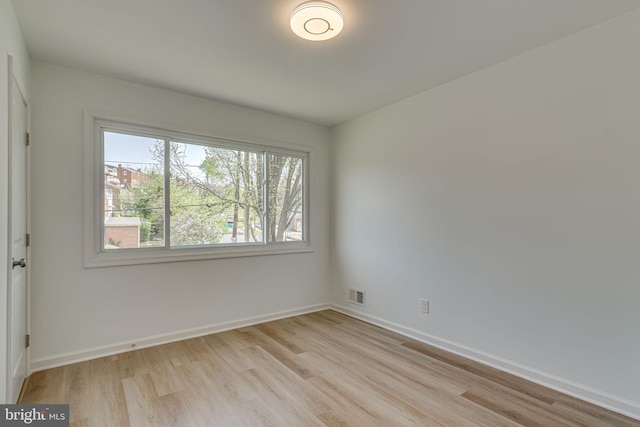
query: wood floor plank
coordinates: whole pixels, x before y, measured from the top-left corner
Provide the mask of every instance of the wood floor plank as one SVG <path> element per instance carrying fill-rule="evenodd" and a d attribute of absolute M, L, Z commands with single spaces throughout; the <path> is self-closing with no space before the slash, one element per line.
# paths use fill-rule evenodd
<path fill-rule="evenodd" d="M 436 359 L 474 374 L 483 377 L 500 384 L 531 396 L 544 402 L 551 404 L 555 401 L 559 393 L 544 387 L 490 367 L 481 364 L 418 341 L 410 340 L 403 345 L 427 356 Z"/>
<path fill-rule="evenodd" d="M 496 413 L 504 416 L 522 425 L 534 427 L 565 427 L 569 425 L 565 423 L 558 423 L 544 415 L 532 414 L 528 408 L 518 407 L 504 401 L 497 402 L 487 396 L 480 395 L 469 392 L 465 392 L 463 396 L 471 401 Z"/>
<path fill-rule="evenodd" d="M 466 392 L 461 395 L 474 402 L 495 412 L 526 425 L 565 426 L 589 426 L 595 424 L 599 421 L 587 414 L 576 413 L 572 414 L 557 408 L 554 404 L 549 404 L 499 384 L 487 382 L 483 384 L 474 385 Z"/>
<path fill-rule="evenodd" d="M 314 376 L 313 372 L 299 359 L 298 355 L 288 350 L 288 348 L 281 345 L 269 336 L 264 334 L 260 329 L 256 328 L 242 333 L 253 343 L 259 346 L 269 353 L 282 364 L 297 374 L 303 379 L 307 379 Z"/>
<path fill-rule="evenodd" d="M 242 372 L 242 371 L 255 368 L 255 362 L 251 357 L 247 355 L 248 344 L 238 331 L 230 331 L 226 333 L 210 335 L 203 337 L 211 353 L 216 354 L 230 365 L 234 372 Z"/>
<path fill-rule="evenodd" d="M 308 348 L 300 348 L 300 341 L 296 339 L 295 333 L 289 328 L 287 328 L 285 322 L 280 322 L 284 325 L 268 323 L 256 325 L 255 328 L 291 352 L 297 355 L 309 350 Z"/>
<path fill-rule="evenodd" d="M 149 374 L 144 374 L 126 378 L 122 380 L 130 423 L 134 427 L 152 427 L 165 425 L 169 408 L 161 402 L 155 392 L 152 380 Z"/>
<path fill-rule="evenodd" d="M 560 408 L 567 417 L 576 416 L 582 417 L 587 416 L 594 421 L 594 425 L 625 427 L 636 427 L 640 425 L 638 421 L 586 402 L 563 395 L 558 401 L 554 402 L 553 406 Z"/>
<path fill-rule="evenodd" d="M 70 407 L 70 425 L 75 427 L 214 426 L 234 427 L 257 426 L 356 426 L 469 426 L 513 427 L 518 426 L 599 426 L 640 427 L 640 422 L 436 348 L 330 310 L 326 310 L 239 329 L 125 353 L 34 373 L 26 384 L 21 403 L 68 403 Z"/>

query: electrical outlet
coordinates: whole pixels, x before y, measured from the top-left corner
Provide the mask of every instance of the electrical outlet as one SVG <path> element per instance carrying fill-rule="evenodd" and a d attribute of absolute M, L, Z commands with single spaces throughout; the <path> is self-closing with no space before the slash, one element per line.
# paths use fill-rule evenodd
<path fill-rule="evenodd" d="M 429 314 L 429 300 L 425 299 L 421 299 L 420 301 L 421 305 L 421 312 L 425 314 Z"/>

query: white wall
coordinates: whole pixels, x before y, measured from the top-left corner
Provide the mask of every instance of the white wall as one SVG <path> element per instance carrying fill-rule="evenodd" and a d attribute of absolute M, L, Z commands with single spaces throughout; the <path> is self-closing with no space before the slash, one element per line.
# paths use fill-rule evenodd
<path fill-rule="evenodd" d="M 28 102 L 30 91 L 30 59 L 10 0 L 0 0 L 0 282 L 3 290 L 0 295 L 0 402 L 4 403 L 6 398 L 5 393 L 6 366 L 7 300 L 6 288 L 8 273 L 8 248 L 7 243 L 8 221 L 8 127 L 8 87 L 9 83 L 8 66 L 8 55 L 13 56 L 13 72 Z"/>
<path fill-rule="evenodd" d="M 32 128 L 33 202 L 32 361 L 35 369 L 50 365 L 119 349 L 119 343 L 140 342 L 147 338 L 295 309 L 328 302 L 329 260 L 329 134 L 327 128 L 252 110 L 55 66 L 34 62 L 32 66 L 33 79 Z M 97 109 L 200 129 L 209 129 L 213 135 L 235 135 L 240 138 L 255 138 L 304 145 L 312 148 L 311 183 L 312 253 L 105 268 L 84 269 L 82 241 L 82 130 L 83 108 Z"/>
<path fill-rule="evenodd" d="M 517 373 L 640 417 L 640 309 L 640 48 L 640 10 L 371 113 L 333 129 L 333 301 L 353 313 Z M 348 286 L 365 289 L 368 306 L 360 309 L 346 303 Z M 431 300 L 431 315 L 420 314 L 419 298 Z"/>

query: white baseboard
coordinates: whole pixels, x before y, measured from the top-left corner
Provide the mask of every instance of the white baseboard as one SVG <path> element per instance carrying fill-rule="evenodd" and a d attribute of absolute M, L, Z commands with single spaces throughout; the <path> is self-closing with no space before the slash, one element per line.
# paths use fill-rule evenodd
<path fill-rule="evenodd" d="M 456 343 L 433 336 L 420 331 L 373 316 L 351 308 L 336 304 L 330 304 L 330 308 L 341 313 L 419 341 L 497 369 L 582 400 L 635 419 L 640 420 L 640 403 L 626 400 L 592 388 L 509 361 Z"/>
<path fill-rule="evenodd" d="M 224 322 L 203 327 L 163 334 L 115 344 L 80 351 L 61 354 L 55 356 L 31 360 L 30 367 L 30 373 L 80 362 L 130 351 L 207 335 L 245 327 L 257 324 L 300 315 L 323 310 L 330 308 L 328 303 L 314 305 L 241 319 Z"/>

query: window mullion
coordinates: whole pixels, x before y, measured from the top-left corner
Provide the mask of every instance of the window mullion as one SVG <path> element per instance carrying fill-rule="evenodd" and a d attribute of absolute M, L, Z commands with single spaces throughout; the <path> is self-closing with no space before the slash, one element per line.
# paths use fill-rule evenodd
<path fill-rule="evenodd" d="M 268 246 L 269 242 L 270 231 L 269 214 L 270 216 L 269 207 L 269 172 L 268 174 L 269 166 L 269 154 L 265 151 L 263 154 L 263 225 L 264 223 L 263 232 L 263 244 Z"/>
<path fill-rule="evenodd" d="M 307 184 L 306 172 L 307 162 L 305 156 L 301 160 L 301 189 L 302 193 L 301 196 L 302 200 L 300 210 L 301 208 L 302 226 L 302 241 L 307 241 L 307 217 L 306 200 L 308 192 L 306 188 Z"/>
<path fill-rule="evenodd" d="M 165 249 L 169 249 L 171 246 L 170 238 L 171 234 L 170 232 L 171 228 L 171 192 L 170 188 L 171 178 L 171 172 L 170 168 L 171 164 L 171 160 L 170 156 L 171 150 L 171 142 L 169 138 L 165 138 L 164 141 L 164 219 L 164 233 Z"/>

